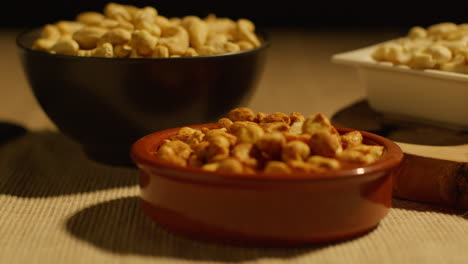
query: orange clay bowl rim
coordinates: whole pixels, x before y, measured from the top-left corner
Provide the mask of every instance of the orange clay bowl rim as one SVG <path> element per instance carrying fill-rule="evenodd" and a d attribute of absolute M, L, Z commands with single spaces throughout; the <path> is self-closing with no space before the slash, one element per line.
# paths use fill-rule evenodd
<path fill-rule="evenodd" d="M 177 176 L 187 179 L 187 181 L 204 182 L 204 180 L 215 179 L 238 180 L 247 181 L 251 180 L 258 181 L 279 181 L 283 182 L 292 181 L 294 182 L 299 181 L 335 180 L 352 179 L 356 177 L 387 171 L 399 165 L 403 157 L 403 153 L 400 147 L 391 140 L 375 134 L 363 131 L 341 127 L 335 127 L 340 133 L 344 133 L 352 131 L 359 131 L 363 136 L 364 142 L 370 142 L 375 143 L 384 147 L 384 152 L 382 157 L 376 162 L 351 168 L 339 169 L 320 172 L 307 173 L 303 172 L 283 173 L 270 173 L 258 172 L 254 174 L 217 172 L 203 170 L 198 168 L 173 165 L 158 159 L 154 153 L 163 140 L 176 133 L 181 127 L 156 132 L 145 136 L 135 142 L 131 147 L 130 157 L 140 170 L 144 167 L 158 169 L 166 175 Z M 219 124 L 215 123 L 206 124 L 188 126 L 195 129 L 205 128 L 220 128 Z"/>

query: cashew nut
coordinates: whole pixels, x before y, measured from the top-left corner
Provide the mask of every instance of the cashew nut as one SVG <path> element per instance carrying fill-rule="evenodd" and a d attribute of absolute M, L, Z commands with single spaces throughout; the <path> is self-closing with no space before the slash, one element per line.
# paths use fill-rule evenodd
<path fill-rule="evenodd" d="M 81 49 L 92 49 L 96 47 L 99 39 L 106 33 L 106 30 L 100 27 L 92 26 L 87 26 L 80 29 L 73 34 L 72 37 L 79 45 Z"/>
<path fill-rule="evenodd" d="M 60 21 L 55 24 L 59 30 L 62 35 L 71 35 L 78 30 L 83 27 L 83 24 L 78 22 L 70 21 Z"/>
<path fill-rule="evenodd" d="M 132 49 L 132 47 L 126 44 L 121 44 L 123 45 L 114 45 L 114 53 L 115 57 L 120 58 L 126 58 L 130 56 Z"/>
<path fill-rule="evenodd" d="M 99 40 L 99 43 L 103 43 L 108 42 L 114 45 L 120 45 L 128 43 L 131 39 L 132 35 L 131 32 L 122 28 L 115 28 L 108 31 L 104 34 L 103 34 Z"/>
<path fill-rule="evenodd" d="M 114 50 L 112 44 L 108 43 L 103 43 L 94 49 L 90 50 L 78 50 L 77 53 L 78 56 L 97 57 L 111 58 L 114 57 Z"/>
<path fill-rule="evenodd" d="M 256 47 L 260 46 L 260 42 L 259 40 L 254 32 L 255 31 L 255 27 L 253 23 L 249 20 L 245 19 L 239 19 L 237 22 L 237 27 L 238 31 L 239 39 L 244 40 L 249 42 L 255 47 Z"/>
<path fill-rule="evenodd" d="M 255 34 L 255 27 L 253 23 L 246 19 L 233 20 L 228 18 L 219 18 L 212 14 L 203 19 L 197 16 L 173 17 L 169 18 L 160 15 L 154 7 L 148 6 L 142 8 L 110 2 L 103 9 L 102 13 L 90 11 L 80 13 L 75 17 L 75 21 L 60 20 L 54 24 L 45 25 L 39 38 L 33 42 L 32 49 L 55 53 L 59 52 L 78 53 L 71 50 L 71 44 L 67 43 L 70 49 L 60 48 L 66 44 L 61 43 L 52 50 L 60 38 L 68 36 L 78 43 L 80 56 L 89 56 L 93 54 L 104 54 L 100 52 L 96 53 L 93 50 L 107 42 L 114 46 L 114 56 L 121 58 L 133 58 L 150 57 L 167 58 L 203 56 L 237 52 L 253 48 L 261 43 Z M 110 54 L 107 50 L 105 54 Z"/>
<path fill-rule="evenodd" d="M 171 54 L 179 55 L 183 55 L 189 47 L 189 37 L 187 31 L 181 26 L 170 26 L 163 32 L 158 44 L 167 46 Z"/>
<path fill-rule="evenodd" d="M 189 35 L 190 42 L 191 46 L 197 49 L 201 48 L 205 43 L 207 39 L 209 31 L 209 29 L 207 23 L 199 18 L 199 17 L 192 16 L 188 16 L 183 18 L 182 22 L 182 26 L 186 29 Z"/>
<path fill-rule="evenodd" d="M 152 54 L 152 57 L 157 58 L 168 58 L 169 56 L 169 50 L 166 46 L 158 45 L 157 45 L 154 50 Z"/>
<path fill-rule="evenodd" d="M 150 55 L 152 54 L 155 47 L 158 42 L 158 38 L 150 34 L 148 31 L 144 30 L 135 30 L 132 35 L 132 41 L 131 39 L 132 46 L 137 52 L 140 55 L 147 56 L 145 55 Z"/>
<path fill-rule="evenodd" d="M 77 55 L 78 49 L 79 51 L 79 45 L 76 41 L 69 37 L 62 37 L 51 47 L 50 51 L 53 53 L 67 55 Z"/>
<path fill-rule="evenodd" d="M 77 21 L 87 25 L 94 26 L 99 25 L 101 22 L 106 17 L 102 14 L 97 12 L 84 12 L 79 14 L 78 14 L 76 18 Z"/>
<path fill-rule="evenodd" d="M 121 4 L 113 3 L 108 3 L 104 8 L 104 15 L 109 18 L 114 19 L 123 19 L 127 21 L 131 21 L 132 20 L 132 16 L 130 15 L 129 10 L 122 5 Z"/>

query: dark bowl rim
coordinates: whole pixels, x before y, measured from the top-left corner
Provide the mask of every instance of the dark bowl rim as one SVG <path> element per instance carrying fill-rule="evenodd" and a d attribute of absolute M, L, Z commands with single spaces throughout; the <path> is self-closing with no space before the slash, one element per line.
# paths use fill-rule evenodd
<path fill-rule="evenodd" d="M 304 181 L 327 181 L 351 179 L 390 170 L 398 166 L 403 158 L 403 151 L 396 143 L 389 139 L 369 132 L 348 128 L 335 126 L 340 133 L 344 133 L 352 131 L 357 131 L 361 132 L 364 138 L 374 142 L 385 147 L 384 155 L 381 159 L 373 163 L 353 168 L 335 170 L 317 173 L 304 173 L 298 172 L 290 174 L 280 173 L 273 174 L 261 173 L 252 174 L 234 173 L 226 173 L 206 171 L 198 168 L 188 167 L 182 167 L 166 163 L 159 160 L 149 152 L 166 139 L 169 134 L 174 133 L 182 127 L 163 130 L 149 134 L 139 139 L 133 143 L 130 149 L 130 156 L 132 161 L 140 170 L 145 169 L 156 169 L 163 170 L 165 174 L 176 176 L 182 173 L 195 176 L 186 178 L 187 181 L 204 182 L 208 179 L 219 179 L 243 181 L 260 181 L 264 182 L 269 181 L 291 182 Z M 188 126 L 197 129 L 204 127 L 215 128 L 220 126 L 215 123 Z M 183 177 L 179 176 L 178 178 L 186 179 Z"/>
<path fill-rule="evenodd" d="M 53 54 L 39 50 L 35 50 L 30 47 L 27 47 L 23 42 L 22 44 L 22 39 L 25 35 L 30 34 L 41 29 L 41 27 L 32 28 L 26 29 L 21 32 L 17 35 L 15 40 L 16 46 L 24 50 L 29 53 L 38 54 L 51 57 L 64 58 L 71 58 L 83 60 L 122 61 L 134 62 L 141 61 L 156 61 L 179 60 L 199 60 L 208 59 L 223 58 L 240 56 L 258 52 L 267 48 L 271 45 L 271 40 L 268 32 L 264 29 L 256 29 L 256 33 L 262 38 L 262 42 L 260 46 L 252 49 L 237 52 L 227 53 L 212 55 L 208 55 L 188 57 L 160 58 L 115 58 L 93 57 L 70 55 L 57 54 Z"/>

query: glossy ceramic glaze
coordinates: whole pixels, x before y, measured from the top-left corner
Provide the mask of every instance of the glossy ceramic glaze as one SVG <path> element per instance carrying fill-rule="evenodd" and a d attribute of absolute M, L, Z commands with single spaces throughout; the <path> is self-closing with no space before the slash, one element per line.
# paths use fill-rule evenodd
<path fill-rule="evenodd" d="M 391 206 L 392 186 L 392 173 L 401 161 L 403 154 L 400 148 L 390 140 L 362 131 L 366 143 L 383 145 L 385 149 L 383 158 L 375 163 L 367 166 L 318 174 L 260 174 L 252 175 L 209 172 L 193 168 L 183 168 L 166 164 L 155 158 L 154 153 L 163 140 L 176 132 L 177 128 L 146 135 L 133 144 L 131 154 L 133 160 L 140 170 L 140 181 L 142 208 L 144 212 L 162 226 L 175 233 L 201 239 L 230 243 L 262 245 L 296 245 L 336 241 L 355 237 L 373 229 L 386 214 Z M 215 127 L 216 123 L 191 127 Z M 351 130 L 343 128 L 337 128 L 341 133 Z"/>
<path fill-rule="evenodd" d="M 22 65 L 27 78 L 37 100 L 47 115 L 63 133 L 81 143 L 91 158 L 103 162 L 118 165 L 132 165 L 128 155 L 131 144 L 139 138 L 152 132 L 184 125 L 213 122 L 235 107 L 246 104 L 255 89 L 263 67 L 269 41 L 265 34 L 261 34 L 263 45 L 253 50 L 223 55 L 176 58 L 119 59 L 113 58 L 96 58 L 58 55 L 37 51 L 30 49 L 32 42 L 39 36 L 39 30 L 32 30 L 18 35 L 17 42 Z"/>

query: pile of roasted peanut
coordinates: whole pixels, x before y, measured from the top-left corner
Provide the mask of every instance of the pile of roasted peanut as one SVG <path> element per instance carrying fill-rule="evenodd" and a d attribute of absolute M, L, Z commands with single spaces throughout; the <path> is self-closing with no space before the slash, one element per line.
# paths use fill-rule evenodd
<path fill-rule="evenodd" d="M 249 19 L 239 19 L 235 21 L 228 18 L 218 18 L 213 13 L 202 19 L 196 16 L 187 16 L 180 18 L 175 17 L 169 18 L 160 15 L 154 7 L 148 6 L 141 8 L 130 5 L 123 5 L 115 3 L 108 3 L 104 8 L 103 13 L 95 12 L 85 12 L 78 14 L 75 21 L 60 21 L 54 24 L 49 24 L 44 26 L 40 37 L 34 43 L 32 48 L 51 53 L 68 55 L 119 58 L 157 58 L 182 57 L 223 54 L 252 49 L 262 44 L 255 32 L 255 25 Z"/>
<path fill-rule="evenodd" d="M 180 166 L 190 166 L 212 171 L 239 173 L 253 173 L 260 172 L 271 173 L 320 172 L 352 166 L 372 163 L 380 159 L 384 150 L 383 146 L 364 144 L 362 134 L 358 131 L 354 131 L 341 135 L 324 115 L 320 113 L 305 118 L 302 114 L 294 112 L 289 115 L 279 112 L 268 114 L 260 112 L 255 114 L 250 108 L 240 107 L 230 111 L 228 115 L 218 121 L 219 128 L 210 129 L 206 128 L 199 130 L 188 127 L 184 127 L 164 142 L 155 152 L 156 157 L 168 163 Z"/>
<path fill-rule="evenodd" d="M 379 45 L 371 57 L 377 61 L 383 61 L 390 62 L 396 65 L 406 65 L 412 68 L 423 69 L 434 69 L 451 72 L 468 73 L 468 24 L 455 24 L 450 22 L 446 22 L 432 25 L 426 28 L 418 26 L 412 27 L 405 37 L 398 39 Z"/>

